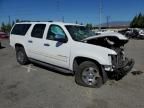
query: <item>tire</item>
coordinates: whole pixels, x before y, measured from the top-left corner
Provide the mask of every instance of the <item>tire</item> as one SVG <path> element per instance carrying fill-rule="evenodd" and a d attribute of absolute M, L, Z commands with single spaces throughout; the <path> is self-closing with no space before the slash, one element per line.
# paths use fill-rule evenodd
<path fill-rule="evenodd" d="M 16 58 L 18 63 L 22 65 L 25 65 L 29 63 L 28 57 L 27 56 L 23 47 L 16 47 Z"/>
<path fill-rule="evenodd" d="M 97 65 L 93 62 L 89 61 L 84 61 L 86 62 L 82 62 L 79 66 L 75 74 L 75 82 L 79 85 L 87 87 L 96 88 L 102 87 L 100 86 L 103 84 L 102 75 L 100 74 L 100 70 Z"/>

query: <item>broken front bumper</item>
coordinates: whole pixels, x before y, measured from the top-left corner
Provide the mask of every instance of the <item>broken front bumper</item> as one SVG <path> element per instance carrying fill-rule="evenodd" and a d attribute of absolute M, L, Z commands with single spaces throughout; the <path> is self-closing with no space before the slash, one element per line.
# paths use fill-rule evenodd
<path fill-rule="evenodd" d="M 117 73 L 122 72 L 126 73 L 130 71 L 133 67 L 135 62 L 134 63 L 134 59 L 128 59 L 122 64 L 123 65 L 115 68 L 117 69 L 114 69 L 114 72 Z"/>
<path fill-rule="evenodd" d="M 130 59 L 126 58 L 126 59 L 122 66 L 118 67 L 115 69 L 114 70 L 112 75 L 115 80 L 119 80 L 125 76 L 130 70 L 131 72 L 132 67 L 133 68 L 135 61 L 134 63 L 134 59 Z"/>
<path fill-rule="evenodd" d="M 134 63 L 135 63 L 133 59 L 130 59 L 126 58 L 124 62 L 120 65 L 114 65 L 111 67 L 111 71 L 108 71 L 107 73 L 108 77 L 112 79 L 119 80 L 125 76 L 130 70 L 131 72 L 132 67 L 133 69 Z"/>

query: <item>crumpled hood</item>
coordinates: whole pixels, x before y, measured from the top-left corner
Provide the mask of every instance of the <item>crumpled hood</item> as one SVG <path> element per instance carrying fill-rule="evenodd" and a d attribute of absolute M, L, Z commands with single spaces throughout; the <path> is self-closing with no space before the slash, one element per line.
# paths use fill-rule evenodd
<path fill-rule="evenodd" d="M 108 32 L 104 33 L 97 35 L 86 38 L 80 41 L 84 41 L 82 42 L 86 41 L 99 38 L 107 37 L 111 38 L 109 37 L 116 37 L 120 40 L 128 40 L 128 38 L 121 34 L 116 32 Z"/>

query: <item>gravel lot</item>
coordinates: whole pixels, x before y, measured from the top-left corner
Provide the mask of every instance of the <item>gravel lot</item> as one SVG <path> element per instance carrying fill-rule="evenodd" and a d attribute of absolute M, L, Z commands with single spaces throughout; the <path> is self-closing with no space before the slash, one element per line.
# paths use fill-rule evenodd
<path fill-rule="evenodd" d="M 115 81 L 111 80 L 101 87 L 97 89 L 82 87 L 75 84 L 74 77 L 71 75 L 66 75 L 38 66 L 32 64 L 25 66 L 20 65 L 16 62 L 15 53 L 13 49 L 9 45 L 9 41 L 3 41 L 2 44 L 5 48 L 0 49 L 0 108 L 144 108 L 144 73 L 137 75 L 133 75 L 131 72 L 120 81 Z M 138 40 L 131 40 L 126 47 L 126 54 L 131 57 L 135 59 L 135 66 L 132 71 L 144 71 L 144 41 Z"/>

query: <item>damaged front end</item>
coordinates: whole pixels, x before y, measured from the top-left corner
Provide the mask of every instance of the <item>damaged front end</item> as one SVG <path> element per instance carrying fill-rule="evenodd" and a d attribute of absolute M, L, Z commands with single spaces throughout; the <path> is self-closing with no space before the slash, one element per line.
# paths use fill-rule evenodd
<path fill-rule="evenodd" d="M 109 72 L 108 73 L 109 78 L 117 80 L 119 80 L 123 77 L 133 68 L 134 64 L 134 60 L 132 59 L 130 59 L 126 57 L 123 59 L 121 59 L 122 55 L 121 54 L 119 58 L 119 55 L 113 55 L 112 57 L 111 55 L 112 61 L 112 67 L 113 71 Z"/>
<path fill-rule="evenodd" d="M 96 45 L 108 48 L 113 50 L 118 54 L 116 55 L 108 55 L 111 59 L 111 64 L 113 65 L 109 66 L 110 69 L 108 69 L 108 66 L 106 67 L 106 66 L 104 67 L 106 72 L 107 71 L 108 71 L 107 73 L 109 78 L 117 80 L 119 80 L 123 77 L 132 69 L 134 65 L 134 60 L 132 59 L 128 59 L 130 58 L 125 57 L 124 49 L 124 45 L 128 42 L 128 39 L 124 36 L 117 33 L 114 34 L 116 35 L 111 34 L 107 35 L 109 34 L 100 35 L 96 37 L 85 39 L 85 43 L 86 41 L 87 43 Z M 107 69 L 109 70 L 106 70 L 107 67 Z"/>

